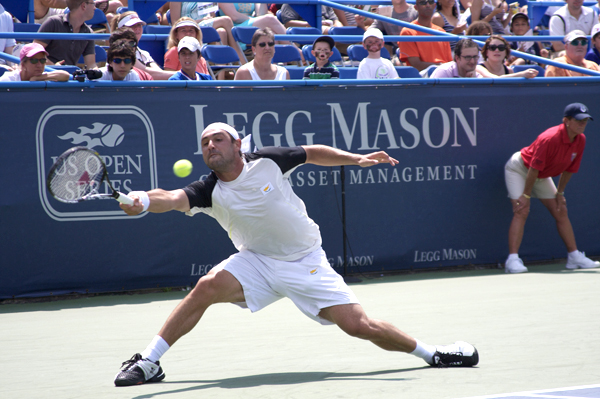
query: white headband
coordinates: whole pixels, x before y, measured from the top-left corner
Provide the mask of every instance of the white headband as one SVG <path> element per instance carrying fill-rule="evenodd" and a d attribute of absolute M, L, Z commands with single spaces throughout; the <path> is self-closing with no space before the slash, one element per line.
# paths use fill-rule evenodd
<path fill-rule="evenodd" d="M 210 130 L 223 130 L 230 134 L 236 140 L 240 138 L 238 132 L 231 126 L 227 124 L 220 122 L 215 122 L 217 123 L 212 123 L 207 126 L 202 133 L 201 137 L 202 137 Z"/>

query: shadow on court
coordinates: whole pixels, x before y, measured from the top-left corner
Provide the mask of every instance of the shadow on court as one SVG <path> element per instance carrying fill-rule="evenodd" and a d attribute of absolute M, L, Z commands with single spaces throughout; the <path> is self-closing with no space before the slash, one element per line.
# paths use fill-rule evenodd
<path fill-rule="evenodd" d="M 230 389 L 253 388 L 264 386 L 291 385 L 331 381 L 404 381 L 411 380 L 411 378 L 370 378 L 375 377 L 382 376 L 431 368 L 425 365 L 424 367 L 390 370 L 384 370 L 361 373 L 317 372 L 302 372 L 272 373 L 253 375 L 215 380 L 168 381 L 164 381 L 159 384 L 179 385 L 177 384 L 199 384 L 196 386 L 142 395 L 133 397 L 135 399 L 143 399 L 190 392 L 216 388 Z"/>

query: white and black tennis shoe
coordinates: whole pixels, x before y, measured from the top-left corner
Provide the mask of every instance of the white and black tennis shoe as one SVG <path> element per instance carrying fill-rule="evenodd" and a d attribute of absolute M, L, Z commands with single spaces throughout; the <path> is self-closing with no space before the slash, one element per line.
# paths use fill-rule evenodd
<path fill-rule="evenodd" d="M 444 346 L 436 345 L 436 351 L 430 363 L 431 366 L 438 367 L 471 367 L 477 365 L 479 360 L 478 352 L 474 346 L 464 341 L 458 341 L 453 344 Z"/>
<path fill-rule="evenodd" d="M 161 381 L 165 378 L 165 374 L 160 366 L 159 361 L 153 362 L 147 359 L 143 359 L 141 355 L 137 353 L 129 360 L 122 363 L 122 368 L 116 376 L 114 382 L 116 386 L 127 386 L 138 385 L 151 382 L 157 382 Z"/>

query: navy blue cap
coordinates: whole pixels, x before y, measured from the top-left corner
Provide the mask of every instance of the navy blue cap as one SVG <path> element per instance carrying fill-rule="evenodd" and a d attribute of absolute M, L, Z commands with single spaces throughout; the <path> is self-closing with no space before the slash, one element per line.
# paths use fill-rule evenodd
<path fill-rule="evenodd" d="M 580 103 L 574 103 L 567 105 L 564 111 L 564 117 L 571 117 L 580 120 L 587 118 L 594 120 L 589 113 L 588 108 L 584 104 Z"/>
<path fill-rule="evenodd" d="M 329 44 L 331 49 L 333 49 L 335 46 L 335 42 L 333 38 L 329 36 L 325 35 L 317 38 L 313 43 L 313 47 L 319 42 L 325 42 Z"/>

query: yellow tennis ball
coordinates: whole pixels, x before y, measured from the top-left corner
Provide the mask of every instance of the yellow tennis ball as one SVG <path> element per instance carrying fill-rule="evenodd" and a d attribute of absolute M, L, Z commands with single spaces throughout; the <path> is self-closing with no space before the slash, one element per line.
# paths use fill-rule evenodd
<path fill-rule="evenodd" d="M 175 175 L 181 178 L 183 178 L 189 176 L 192 171 L 193 167 L 192 163 L 188 160 L 187 159 L 183 159 L 176 162 L 173 167 L 173 171 Z"/>

